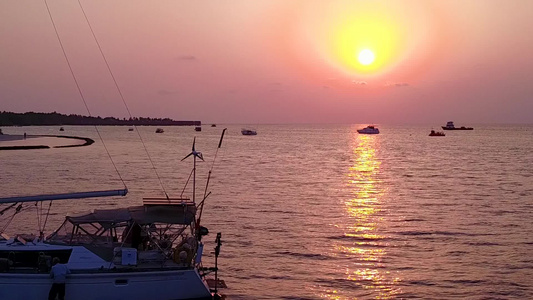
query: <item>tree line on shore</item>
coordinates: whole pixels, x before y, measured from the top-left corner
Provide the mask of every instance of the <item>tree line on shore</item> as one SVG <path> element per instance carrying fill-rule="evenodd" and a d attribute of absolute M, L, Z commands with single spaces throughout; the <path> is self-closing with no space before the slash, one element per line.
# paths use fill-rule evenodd
<path fill-rule="evenodd" d="M 0 126 L 39 126 L 62 125 L 99 125 L 122 126 L 200 126 L 202 121 L 176 121 L 169 118 L 157 118 L 141 117 L 125 118 L 121 119 L 113 117 L 105 117 L 103 118 L 99 116 L 95 117 L 72 114 L 68 115 L 62 114 L 56 112 L 48 113 L 29 112 L 23 113 L 18 113 L 2 111 L 0 114 Z"/>

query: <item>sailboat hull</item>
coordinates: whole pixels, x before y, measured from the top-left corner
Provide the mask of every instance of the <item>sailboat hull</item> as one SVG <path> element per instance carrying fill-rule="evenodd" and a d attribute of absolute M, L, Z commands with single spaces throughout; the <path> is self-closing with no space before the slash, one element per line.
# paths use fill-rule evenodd
<path fill-rule="evenodd" d="M 172 270 L 144 272 L 104 273 L 97 272 L 82 274 L 70 274 L 66 284 L 66 298 L 70 299 L 85 300 L 97 299 L 102 300 L 119 300 L 123 299 L 134 300 L 158 300 L 213 299 L 207 285 L 201 278 L 195 269 L 188 270 Z M 50 288 L 52 284 L 52 280 L 48 274 L 34 274 L 0 273 L 0 299 L 6 300 L 47 299 Z"/>

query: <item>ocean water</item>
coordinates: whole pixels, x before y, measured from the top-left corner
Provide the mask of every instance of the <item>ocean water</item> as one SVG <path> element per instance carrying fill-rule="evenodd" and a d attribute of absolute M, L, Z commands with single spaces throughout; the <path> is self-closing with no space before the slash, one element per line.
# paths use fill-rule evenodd
<path fill-rule="evenodd" d="M 378 124 L 381 135 L 358 135 L 356 129 L 364 125 L 257 125 L 258 136 L 242 136 L 238 125 L 204 127 L 202 132 L 195 132 L 193 127 L 166 127 L 164 134 L 154 134 L 154 127 L 138 127 L 144 146 L 136 132 L 128 132 L 126 127 L 99 127 L 100 134 L 112 158 L 112 163 L 93 127 L 65 127 L 63 134 L 95 138 L 97 142 L 89 147 L 18 151 L 0 151 L 0 188 L 2 196 L 83 191 L 128 187 L 130 194 L 124 198 L 54 201 L 46 227 L 48 233 L 59 226 L 64 216 L 94 209 L 140 204 L 143 195 L 161 195 L 163 188 L 171 195 L 181 194 L 191 170 L 191 160 L 179 161 L 190 152 L 194 135 L 197 149 L 203 153 L 206 162 L 197 163 L 198 194 L 204 194 L 207 173 L 212 166 L 212 177 L 202 223 L 211 230 L 206 239 L 204 265 L 212 265 L 215 232 L 222 232 L 223 245 L 219 259 L 220 275 L 229 287 L 221 291 L 231 299 L 533 299 L 533 125 L 474 125 L 474 131 L 447 131 L 445 137 L 428 137 L 431 126 L 395 126 Z M 38 225 L 36 210 L 30 208 L 14 218 L 6 232 L 35 232 Z M 57 127 L 3 128 L 4 133 L 55 134 Z M 229 128 L 221 149 L 216 153 L 222 127 Z M 190 194 L 189 185 L 184 192 Z"/>

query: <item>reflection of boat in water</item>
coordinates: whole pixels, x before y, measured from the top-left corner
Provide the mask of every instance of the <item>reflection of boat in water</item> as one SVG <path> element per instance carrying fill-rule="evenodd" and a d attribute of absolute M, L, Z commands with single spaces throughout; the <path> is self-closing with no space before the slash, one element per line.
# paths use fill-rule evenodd
<path fill-rule="evenodd" d="M 200 131 L 203 129 L 199 126 L 196 126 L 195 129 L 195 131 Z"/>
<path fill-rule="evenodd" d="M 218 299 L 210 288 L 205 275 L 215 271 L 215 281 L 220 289 L 225 284 L 216 278 L 216 262 L 214 268 L 203 268 L 202 263 L 203 244 L 202 237 L 208 234 L 208 230 L 199 224 L 206 195 L 198 204 L 195 199 L 195 184 L 193 179 L 192 198 L 153 197 L 143 199 L 142 205 L 124 208 L 96 209 L 90 213 L 66 217 L 61 226 L 46 238 L 40 225 L 37 235 L 16 235 L 12 238 L 3 233 L 0 238 L 0 299 L 45 299 L 52 283 L 49 275 L 52 258 L 57 257 L 71 271 L 66 280 L 66 294 L 69 299 L 87 300 L 94 299 L 162 300 L 175 299 Z M 38 207 L 35 203 L 46 201 L 100 197 L 125 196 L 129 190 L 125 189 L 22 197 L 0 198 L 0 204 L 8 205 L 1 210 L 7 220 L 12 219 L 20 211 L 32 207 Z M 187 157 L 194 156 L 193 175 L 195 179 L 196 158 L 203 160 L 201 153 L 196 151 L 193 144 L 193 151 Z M 216 239 L 215 258 L 219 254 L 222 236 L 218 233 Z M 37 214 L 48 217 L 44 204 Z M 6 217 L 9 211 L 13 211 L 13 216 Z"/>
<path fill-rule="evenodd" d="M 158 133 L 162 133 L 165 131 L 161 128 L 157 128 L 155 132 Z"/>
<path fill-rule="evenodd" d="M 241 131 L 242 135 L 257 135 L 257 132 L 255 130 L 247 129 L 242 129 Z"/>
<path fill-rule="evenodd" d="M 432 129 L 429 135 L 430 136 L 445 136 L 444 132 L 437 132 L 433 130 Z"/>
<path fill-rule="evenodd" d="M 374 126 L 370 125 L 365 128 L 362 129 L 358 129 L 357 132 L 361 134 L 379 134 L 379 129 Z"/>
<path fill-rule="evenodd" d="M 473 128 L 471 127 L 465 127 L 463 126 L 459 127 L 455 127 L 454 122 L 450 121 L 448 121 L 446 125 L 447 126 L 441 126 L 443 130 L 473 130 Z"/>

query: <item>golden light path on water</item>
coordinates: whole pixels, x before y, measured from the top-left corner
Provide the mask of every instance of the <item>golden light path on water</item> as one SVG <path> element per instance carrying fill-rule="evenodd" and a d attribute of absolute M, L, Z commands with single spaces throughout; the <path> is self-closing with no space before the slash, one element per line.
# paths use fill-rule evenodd
<path fill-rule="evenodd" d="M 353 164 L 349 169 L 347 182 L 351 197 L 346 200 L 344 209 L 350 222 L 344 226 L 344 236 L 350 241 L 349 245 L 340 243 L 335 246 L 337 252 L 353 259 L 353 263 L 347 265 L 345 272 L 346 279 L 365 291 L 365 298 L 382 299 L 392 299 L 401 291 L 397 285 L 400 279 L 392 275 L 384 266 L 383 260 L 387 257 L 387 246 L 386 237 L 381 233 L 386 225 L 386 212 L 383 206 L 385 191 L 379 177 L 381 163 L 377 157 L 377 152 L 380 146 L 379 137 L 372 135 L 360 135 L 355 132 L 352 141 L 353 156 L 352 158 Z M 328 291 L 323 297 L 330 299 L 348 299 L 344 296 L 338 296 L 338 291 Z M 354 297 L 349 299 L 358 299 Z"/>

